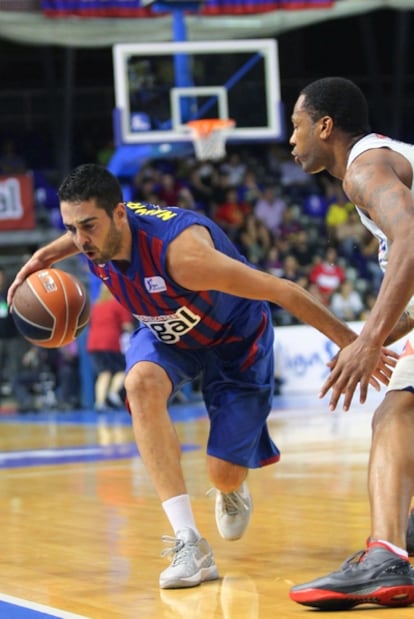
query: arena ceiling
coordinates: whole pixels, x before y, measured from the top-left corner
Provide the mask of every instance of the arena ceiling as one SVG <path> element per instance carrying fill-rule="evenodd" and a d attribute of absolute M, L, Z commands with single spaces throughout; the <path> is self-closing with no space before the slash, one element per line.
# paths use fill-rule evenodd
<path fill-rule="evenodd" d="M 111 46 L 116 43 L 151 42 L 171 41 L 172 19 L 169 15 L 145 19 L 100 18 L 84 19 L 73 17 L 53 19 L 45 17 L 40 11 L 25 11 L 1 10 L 2 2 L 0 2 L 0 38 L 24 44 L 37 45 L 50 45 L 91 48 Z M 383 9 L 393 9 L 405 11 L 414 9 L 414 0 L 337 0 L 334 6 L 328 9 L 280 10 L 268 13 L 242 16 L 216 16 L 212 17 L 192 15 L 186 16 L 187 39 L 192 40 L 212 40 L 274 36 L 326 20 L 334 20 L 363 14 Z M 14 6 L 5 0 L 3 6 Z"/>

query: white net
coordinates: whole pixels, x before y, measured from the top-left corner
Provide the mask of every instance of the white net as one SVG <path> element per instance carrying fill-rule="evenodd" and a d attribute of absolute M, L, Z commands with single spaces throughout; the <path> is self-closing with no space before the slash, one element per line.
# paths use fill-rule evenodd
<path fill-rule="evenodd" d="M 196 158 L 199 160 L 213 160 L 222 159 L 226 154 L 226 139 L 228 135 L 235 126 L 235 122 L 230 119 L 205 119 L 187 122 L 187 126 L 191 133 L 193 141 Z"/>

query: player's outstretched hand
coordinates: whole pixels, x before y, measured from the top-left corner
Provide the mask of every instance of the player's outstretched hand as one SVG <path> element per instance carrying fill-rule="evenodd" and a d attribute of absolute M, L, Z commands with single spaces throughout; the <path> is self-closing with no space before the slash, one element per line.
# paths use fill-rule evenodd
<path fill-rule="evenodd" d="M 319 394 L 322 399 L 331 388 L 332 390 L 329 406 L 331 411 L 335 409 L 341 396 L 344 395 L 343 410 L 349 410 L 357 385 L 360 384 L 360 402 L 365 403 L 369 384 L 379 391 L 382 384 L 387 386 L 399 355 L 395 352 L 387 348 L 370 345 L 358 338 L 339 352 L 328 365 L 331 369 L 329 376 L 323 385 Z"/>

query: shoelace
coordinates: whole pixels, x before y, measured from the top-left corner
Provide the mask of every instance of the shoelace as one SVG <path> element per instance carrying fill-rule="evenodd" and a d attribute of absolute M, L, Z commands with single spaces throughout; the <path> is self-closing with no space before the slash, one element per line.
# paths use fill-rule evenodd
<path fill-rule="evenodd" d="M 364 549 L 365 550 L 361 550 L 357 551 L 347 558 L 341 566 L 341 570 L 345 570 L 350 568 L 354 565 L 359 564 L 362 560 L 363 562 L 364 556 L 365 556 L 367 551 Z"/>
<path fill-rule="evenodd" d="M 177 565 L 186 561 L 186 557 L 190 554 L 191 550 L 191 543 L 186 543 L 181 539 L 166 535 L 163 535 L 161 539 L 164 543 L 172 545 L 171 547 L 165 548 L 161 553 L 162 557 L 174 555 L 174 558 L 171 565 Z"/>
<path fill-rule="evenodd" d="M 364 561 L 368 551 L 367 549 L 357 551 L 345 560 L 341 567 L 341 570 L 352 570 L 362 562 Z M 395 558 L 398 559 L 404 563 L 405 559 L 399 555 L 395 554 Z"/>
<path fill-rule="evenodd" d="M 221 493 L 223 500 L 224 511 L 229 515 L 237 515 L 241 509 L 249 510 L 249 506 L 248 502 L 244 499 L 238 491 L 235 491 L 227 494 Z M 213 487 L 207 491 L 206 495 L 210 495 L 214 492 L 221 492 Z"/>

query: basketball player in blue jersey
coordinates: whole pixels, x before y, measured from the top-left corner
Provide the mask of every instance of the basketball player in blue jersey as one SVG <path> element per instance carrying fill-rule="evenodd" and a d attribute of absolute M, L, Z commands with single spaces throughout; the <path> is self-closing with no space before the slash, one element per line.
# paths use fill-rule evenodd
<path fill-rule="evenodd" d="M 370 132 L 367 101 L 358 87 L 350 80 L 334 77 L 315 81 L 304 88 L 297 99 L 292 116 L 293 130 L 290 140 L 296 162 L 309 174 L 325 170 L 341 181 L 347 198 L 355 204 L 363 224 L 377 237 L 379 244 L 379 261 L 384 271 L 384 277 L 374 306 L 358 338 L 342 350 L 331 365 L 331 372 L 321 390 L 322 397 L 332 388 L 330 404 L 333 411 L 342 395 L 345 411 L 350 407 L 356 384 L 360 382 L 360 400 L 364 403 L 371 371 L 376 365 L 382 346 L 408 334 L 408 341 L 394 371 L 383 401 L 374 413 L 372 425 L 373 430 L 368 473 L 368 482 L 371 513 L 371 529 L 366 548 L 352 557 L 338 571 L 291 589 L 291 598 L 299 603 L 327 610 L 346 609 L 364 603 L 374 603 L 386 606 L 406 606 L 414 603 L 414 572 L 408 560 L 407 550 L 414 550 L 413 516 L 407 521 L 414 488 L 414 279 L 414 250 L 412 236 L 414 225 L 414 146 Z"/>
<path fill-rule="evenodd" d="M 248 470 L 278 462 L 279 451 L 269 435 L 267 418 L 271 409 L 274 377 L 273 344 L 274 334 L 268 302 L 282 306 L 298 318 L 321 331 L 341 348 L 353 341 L 356 335 L 300 286 L 258 270 L 247 264 L 225 234 L 212 220 L 190 210 L 137 203 L 124 203 L 118 180 L 104 168 L 94 164 L 85 164 L 72 171 L 59 188 L 61 215 L 67 232 L 35 253 L 18 273 L 9 291 L 10 305 L 16 288 L 29 273 L 80 252 L 86 256 L 90 267 L 121 303 L 139 319 L 140 327 L 133 335 L 126 356 L 126 395 L 138 448 L 174 533 L 171 564 L 160 576 L 160 588 L 194 587 L 204 581 L 219 578 L 210 545 L 200 534 L 195 522 L 180 463 L 180 445 L 167 409 L 170 397 L 186 383 L 202 374 L 202 391 L 210 422 L 207 450 L 207 470 L 216 492 L 215 516 L 219 532 L 224 539 L 235 540 L 242 536 L 249 522 L 252 504 L 246 481 Z M 382 360 L 373 371 L 372 383 L 378 388 L 380 382 L 387 384 L 394 360 L 385 349 Z"/>

